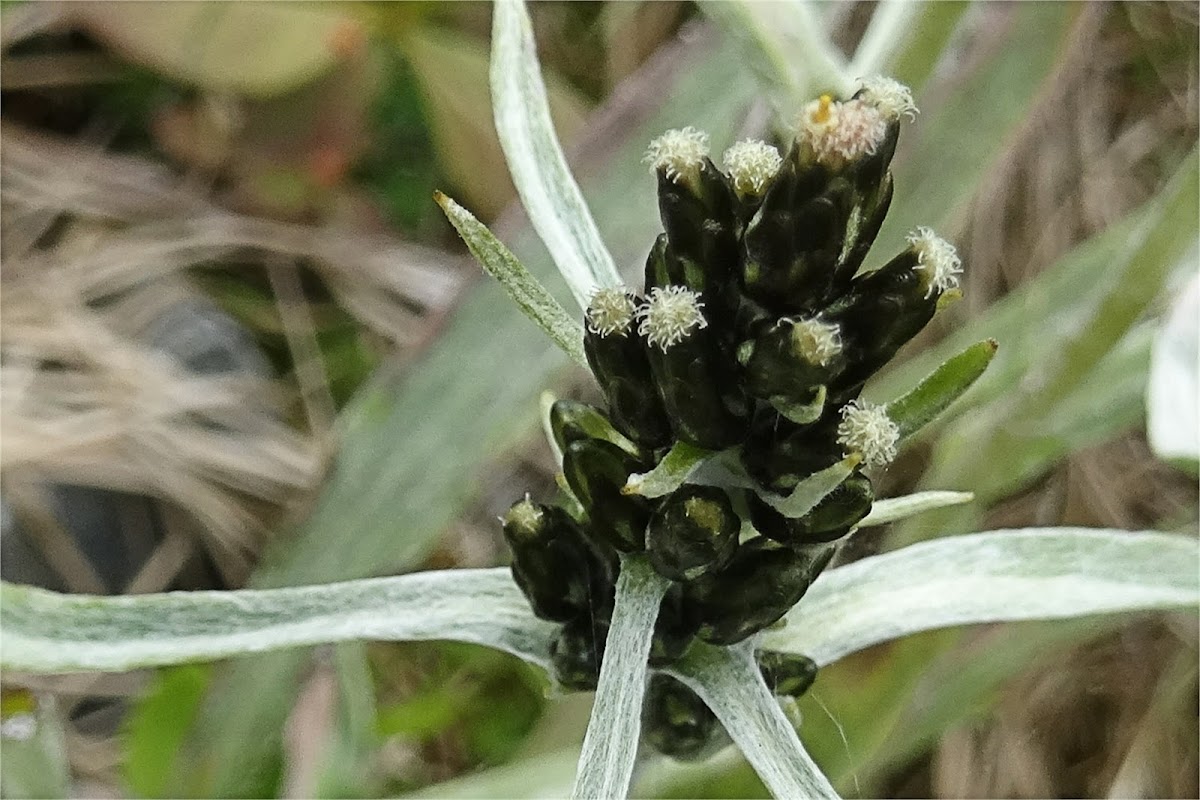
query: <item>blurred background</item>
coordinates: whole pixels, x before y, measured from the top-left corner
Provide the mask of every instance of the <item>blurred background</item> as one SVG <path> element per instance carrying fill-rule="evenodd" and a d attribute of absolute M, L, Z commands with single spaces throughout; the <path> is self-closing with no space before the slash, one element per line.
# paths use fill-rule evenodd
<path fill-rule="evenodd" d="M 568 306 L 570 297 L 518 206 L 493 129 L 487 83 L 490 13 L 487 3 L 0 3 L 0 255 L 0 478 L 2 578 L 72 592 L 108 594 L 309 584 L 425 569 L 505 564 L 496 516 L 525 491 L 549 497 L 556 467 L 536 425 L 541 390 L 596 400 L 595 387 L 478 271 L 430 198 L 440 188 L 479 215 Z M 892 214 L 867 265 L 879 265 L 919 223 L 957 242 L 966 266 L 965 299 L 946 311 L 867 392 L 874 399 L 895 396 L 962 345 L 992 335 L 1002 346 L 989 375 L 886 472 L 884 496 L 924 488 L 972 489 L 976 504 L 857 534 L 839 556 L 843 561 L 935 536 L 999 527 L 1081 525 L 1196 533 L 1195 404 L 1197 289 L 1197 6 L 1194 2 L 881 4 L 849 1 L 808 7 L 820 38 L 913 86 L 922 114 L 901 134 Z M 554 695 L 543 676 L 507 655 L 462 644 L 372 642 L 112 676 L 3 676 L 1 794 L 13 796 L 478 797 L 563 796 L 568 793 L 591 697 Z M 1194 615 L 1160 615 L 940 631 L 871 649 L 823 671 L 803 705 L 805 744 L 849 796 L 1197 796 L 1197 633 Z M 658 230 L 653 179 L 640 160 L 647 141 L 667 128 L 694 125 L 711 132 L 714 154 L 744 135 L 770 136 L 809 94 L 793 4 L 664 2 L 541 2 L 530 6 L 556 125 L 616 263 L 635 274 Z M 645 758 L 634 785 L 639 797 L 765 797 L 751 769 L 731 749 L 700 765 Z"/>

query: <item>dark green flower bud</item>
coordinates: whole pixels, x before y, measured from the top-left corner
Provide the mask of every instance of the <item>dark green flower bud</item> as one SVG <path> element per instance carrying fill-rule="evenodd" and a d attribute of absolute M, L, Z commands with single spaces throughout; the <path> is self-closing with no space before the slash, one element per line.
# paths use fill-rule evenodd
<path fill-rule="evenodd" d="M 773 413 L 757 415 L 750 434 L 741 450 L 741 461 L 746 470 L 761 486 L 780 494 L 790 493 L 799 481 L 832 465 L 844 457 L 844 447 L 837 441 L 840 418 L 835 409 L 827 406 L 825 414 L 813 424 L 796 424 Z"/>
<path fill-rule="evenodd" d="M 804 400 L 817 387 L 828 383 L 844 364 L 840 331 L 837 325 L 812 317 L 786 317 L 764 327 L 757 335 L 739 348 L 738 359 L 744 368 L 745 386 L 753 396 L 766 400 L 781 398 L 794 403 Z"/>
<path fill-rule="evenodd" d="M 805 545 L 835 541 L 845 535 L 849 530 L 869 513 L 874 497 L 873 489 L 869 479 L 861 475 L 852 475 L 820 501 L 808 514 L 796 519 L 786 517 L 756 495 L 750 497 L 751 520 L 754 526 L 763 536 L 788 545 Z"/>
<path fill-rule="evenodd" d="M 742 544 L 728 565 L 720 571 L 706 575 L 685 585 L 685 597 L 701 621 L 697 637 L 714 644 L 729 645 L 739 642 L 778 621 L 798 602 L 832 557 L 834 548 L 827 546 L 792 549 L 761 538 Z"/>
<path fill-rule="evenodd" d="M 515 581 L 527 598 L 534 613 L 541 618 L 556 621 L 564 621 L 583 613 L 588 613 L 615 578 L 615 563 L 595 550 L 578 525 L 562 508 L 533 503 L 527 498 L 511 506 L 503 519 L 503 533 L 513 555 L 511 568 Z"/>
<path fill-rule="evenodd" d="M 765 682 L 775 695 L 799 698 L 809 689 L 817 676 L 818 666 L 816 662 L 804 655 L 767 650 L 758 650 L 755 655 Z"/>
<path fill-rule="evenodd" d="M 563 398 L 554 401 L 549 414 L 551 431 L 561 452 L 572 442 L 587 439 L 599 439 L 610 442 L 633 454 L 637 452 L 635 446 L 625 437 L 617 431 L 603 411 L 589 404 L 575 400 Z"/>
<path fill-rule="evenodd" d="M 674 584 L 667 592 L 661 604 L 652 639 L 648 662 L 650 666 L 658 668 L 667 666 L 675 662 L 683 655 L 694 640 L 699 621 L 690 611 L 686 601 L 682 585 Z"/>
<path fill-rule="evenodd" d="M 723 743 L 724 737 L 716 736 L 721 727 L 715 715 L 689 687 L 669 675 L 657 673 L 650 677 L 643 706 L 642 729 L 644 740 L 660 753 L 681 760 L 698 760 L 710 754 L 714 744 Z"/>
<path fill-rule="evenodd" d="M 568 621 L 551 644 L 550 657 L 555 679 L 565 689 L 579 691 L 593 691 L 597 685 L 607 636 L 608 624 L 606 620 L 585 616 Z"/>
<path fill-rule="evenodd" d="M 891 359 L 899 349 L 926 325 L 933 316 L 942 293 L 957 286 L 961 263 L 953 247 L 925 227 L 909 236 L 910 248 L 876 271 L 861 276 L 854 280 L 847 295 L 826 313 L 828 318 L 841 324 L 849 367 L 835 383 L 837 389 L 853 391 Z"/>
<path fill-rule="evenodd" d="M 739 442 L 745 433 L 746 401 L 732 368 L 715 341 L 705 330 L 709 325 L 702 312 L 703 304 L 696 293 L 681 287 L 671 286 L 652 290 L 646 303 L 639 311 L 641 322 L 638 330 L 646 337 L 652 373 L 676 438 L 706 449 L 723 449 Z"/>
<path fill-rule="evenodd" d="M 601 289 L 593 298 L 588 310 L 584 344 L 588 363 L 608 403 L 610 417 L 615 428 L 637 444 L 648 449 L 656 449 L 668 445 L 672 437 L 669 423 L 654 385 L 644 341 L 635 328 L 636 298 L 623 289 Z"/>
<path fill-rule="evenodd" d="M 731 558 L 737 546 L 740 520 L 724 490 L 711 486 L 684 485 L 669 496 L 654 514 L 647 530 L 647 551 L 650 562 L 659 574 L 676 581 L 693 579 L 722 566 Z"/>
<path fill-rule="evenodd" d="M 648 466 L 610 442 L 597 439 L 586 439 L 570 443 L 564 450 L 563 467 L 565 478 L 572 491 L 587 511 L 591 521 L 590 530 L 608 544 L 621 552 L 644 550 L 646 525 L 649 521 L 651 510 L 649 500 L 638 495 L 626 495 L 621 492 L 630 474 L 647 471 Z"/>

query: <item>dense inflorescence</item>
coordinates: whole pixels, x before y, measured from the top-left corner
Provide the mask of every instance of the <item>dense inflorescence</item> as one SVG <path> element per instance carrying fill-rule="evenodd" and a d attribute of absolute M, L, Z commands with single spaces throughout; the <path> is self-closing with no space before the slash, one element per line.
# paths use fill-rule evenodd
<path fill-rule="evenodd" d="M 582 690 L 595 688 L 614 599 L 620 553 L 644 552 L 654 569 L 672 582 L 661 607 L 651 650 L 651 666 L 672 664 L 697 639 L 718 645 L 735 644 L 777 622 L 801 597 L 832 557 L 834 547 L 870 510 L 875 494 L 864 469 L 884 466 L 895 456 L 900 430 L 883 409 L 858 398 L 865 382 L 932 318 L 943 294 L 956 288 L 960 264 L 953 248 L 924 227 L 912 233 L 904 251 L 876 271 L 857 274 L 887 214 L 893 191 L 890 167 L 902 120 L 916 113 L 906 87 L 879 77 L 842 102 L 825 95 L 801 109 L 787 154 L 762 141 L 741 141 L 724 152 L 724 172 L 708 157 L 708 136 L 690 127 L 668 132 L 652 143 L 646 156 L 657 180 L 663 230 L 647 257 L 643 288 L 601 288 L 586 313 L 585 353 L 607 402 L 607 410 L 563 399 L 551 408 L 551 428 L 563 458 L 564 506 L 535 504 L 526 496 L 503 519 L 515 577 L 537 615 L 563 624 L 551 655 L 560 686 Z M 662 673 L 654 676 L 643 708 L 647 741 L 669 755 L 691 758 L 706 752 L 720 725 L 689 688 Z M 677 443 L 733 454 L 743 481 L 687 482 L 665 496 L 649 498 L 626 486 L 631 476 L 651 471 Z M 798 695 L 812 682 L 817 666 L 803 657 L 759 652 L 760 668 L 778 693 Z M 853 465 L 851 475 L 802 515 L 788 516 L 783 501 L 803 481 L 840 463 Z"/>

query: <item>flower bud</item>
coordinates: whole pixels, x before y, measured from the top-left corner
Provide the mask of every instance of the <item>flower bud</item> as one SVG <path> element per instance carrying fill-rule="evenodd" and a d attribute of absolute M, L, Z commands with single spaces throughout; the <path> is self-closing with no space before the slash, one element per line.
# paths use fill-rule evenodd
<path fill-rule="evenodd" d="M 550 661 L 556 681 L 565 689 L 577 691 L 594 691 L 597 685 L 609 625 L 607 619 L 584 616 L 567 621 L 550 647 Z"/>
<path fill-rule="evenodd" d="M 739 349 L 738 356 L 743 368 L 747 390 L 754 396 L 766 400 L 779 397 L 792 402 L 802 401 L 818 386 L 828 383 L 844 364 L 839 326 L 813 317 L 785 317 L 768 326 Z"/>
<path fill-rule="evenodd" d="M 504 536 L 513 556 L 511 568 L 515 581 L 527 598 L 534 613 L 541 618 L 554 621 L 565 621 L 590 610 L 615 580 L 615 564 L 593 548 L 578 525 L 562 508 L 532 503 L 528 497 L 511 507 L 502 520 Z"/>
<path fill-rule="evenodd" d="M 873 487 L 869 479 L 860 475 L 852 475 L 827 495 L 810 511 L 801 518 L 789 519 L 756 495 L 751 496 L 749 502 L 752 524 L 764 537 L 793 546 L 831 542 L 840 538 L 869 513 L 874 497 Z"/>
<path fill-rule="evenodd" d="M 740 520 L 724 490 L 711 486 L 684 485 L 671 494 L 653 515 L 648 528 L 646 544 L 649 561 L 659 574 L 676 581 L 693 579 L 721 567 L 732 557 L 738 542 Z"/>
<path fill-rule="evenodd" d="M 799 698 L 809 689 L 817 676 L 818 666 L 816 662 L 805 656 L 797 654 L 770 650 L 758 650 L 755 656 L 765 682 L 775 695 Z"/>
<path fill-rule="evenodd" d="M 589 307 L 584 343 L 585 355 L 607 401 L 612 424 L 624 435 L 642 447 L 654 449 L 668 445 L 671 440 L 670 425 L 654 386 L 644 342 L 637 332 L 635 297 L 625 290 L 612 288 L 598 290 Z"/>
<path fill-rule="evenodd" d="M 727 566 L 685 585 L 685 597 L 701 621 L 697 636 L 711 644 L 728 645 L 739 642 L 776 622 L 797 603 L 832 557 L 833 548 L 825 546 L 792 549 L 759 537 L 741 545 Z"/>
<path fill-rule="evenodd" d="M 568 445 L 575 441 L 586 439 L 601 439 L 617 445 L 631 454 L 637 454 L 637 447 L 616 430 L 602 410 L 584 402 L 563 398 L 555 401 L 551 407 L 549 416 L 551 432 L 560 451 L 565 450 Z"/>
<path fill-rule="evenodd" d="M 847 294 L 826 315 L 842 327 L 849 366 L 836 383 L 837 390 L 852 393 L 894 356 L 897 351 L 929 322 L 937 307 L 938 298 L 947 290 L 957 287 L 962 265 L 953 247 L 924 227 L 909 236 L 909 248 L 879 269 L 856 278 Z"/>
<path fill-rule="evenodd" d="M 699 622 L 686 602 L 682 585 L 677 583 L 669 588 L 662 601 L 652 637 L 648 661 L 651 667 L 660 668 L 670 665 L 682 657 L 694 640 Z"/>
<path fill-rule="evenodd" d="M 703 304 L 696 293 L 677 286 L 652 289 L 646 304 L 639 310 L 640 323 L 639 332 L 646 338 L 652 374 L 676 438 L 706 449 L 722 449 L 739 442 L 744 435 L 746 410 L 745 398 L 728 362 L 713 338 L 705 333 L 708 323 L 703 314 Z"/>
<path fill-rule="evenodd" d="M 660 753 L 681 760 L 698 760 L 710 754 L 713 745 L 725 740 L 717 735 L 721 727 L 716 717 L 699 696 L 683 683 L 666 674 L 656 673 L 650 677 L 643 704 L 642 729 L 644 740 Z"/>
<path fill-rule="evenodd" d="M 646 471 L 646 465 L 612 443 L 598 439 L 585 439 L 570 443 L 564 450 L 563 465 L 564 476 L 572 491 L 587 511 L 591 522 L 589 531 L 620 552 L 641 551 L 645 545 L 645 529 L 650 517 L 650 505 L 647 499 L 637 495 L 626 495 L 621 492 L 630 474 Z"/>

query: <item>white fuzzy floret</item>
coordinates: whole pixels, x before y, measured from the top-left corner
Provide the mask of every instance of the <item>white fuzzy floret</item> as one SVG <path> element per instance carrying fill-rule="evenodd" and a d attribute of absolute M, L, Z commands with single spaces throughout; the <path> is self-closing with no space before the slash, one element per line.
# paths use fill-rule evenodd
<path fill-rule="evenodd" d="M 815 319 L 803 319 L 793 323 L 792 340 L 796 352 L 811 363 L 823 367 L 843 350 L 840 338 L 840 330 L 837 325 L 823 322 Z"/>
<path fill-rule="evenodd" d="M 895 80 L 884 76 L 877 76 L 862 80 L 862 91 L 860 98 L 877 109 L 889 121 L 898 121 L 902 116 L 912 120 L 918 112 L 910 88 Z"/>
<path fill-rule="evenodd" d="M 868 466 L 882 466 L 895 459 L 899 437 L 899 428 L 888 416 L 883 406 L 875 405 L 856 399 L 841 409 L 842 420 L 837 429 L 838 441 L 848 453 L 858 452 L 862 454 L 864 464 Z"/>
<path fill-rule="evenodd" d="M 935 293 L 942 293 L 959 285 L 959 276 L 962 272 L 961 261 L 953 245 L 938 236 L 928 227 L 921 227 L 907 236 L 907 241 L 916 253 L 918 258 L 918 263 L 914 269 L 922 273 L 922 277 L 927 289 L 926 298 L 931 297 Z"/>
<path fill-rule="evenodd" d="M 598 290 L 594 293 L 585 315 L 588 329 L 592 332 L 605 337 L 615 334 L 623 334 L 627 332 L 636 315 L 636 303 L 630 292 L 623 287 L 606 287 Z"/>
<path fill-rule="evenodd" d="M 688 125 L 681 129 L 672 129 L 651 141 L 642 161 L 651 165 L 651 171 L 664 171 L 668 178 L 677 182 L 681 176 L 693 176 L 698 172 L 709 153 L 709 135 Z"/>
<path fill-rule="evenodd" d="M 678 343 L 693 330 L 708 327 L 702 312 L 703 304 L 699 298 L 699 294 L 681 286 L 668 286 L 664 288 L 656 287 L 652 289 L 646 302 L 638 309 L 639 333 L 646 337 L 648 344 L 658 347 L 665 352 L 668 348 Z"/>
<path fill-rule="evenodd" d="M 860 100 L 836 102 L 826 95 L 807 104 L 798 116 L 796 125 L 798 139 L 810 147 L 818 162 L 835 169 L 876 151 L 887 135 L 888 121 L 877 108 Z"/>
<path fill-rule="evenodd" d="M 734 184 L 736 190 L 745 194 L 760 194 L 779 171 L 782 164 L 782 158 L 776 148 L 759 140 L 747 139 L 736 143 L 728 148 L 723 155 L 723 161 Z"/>

